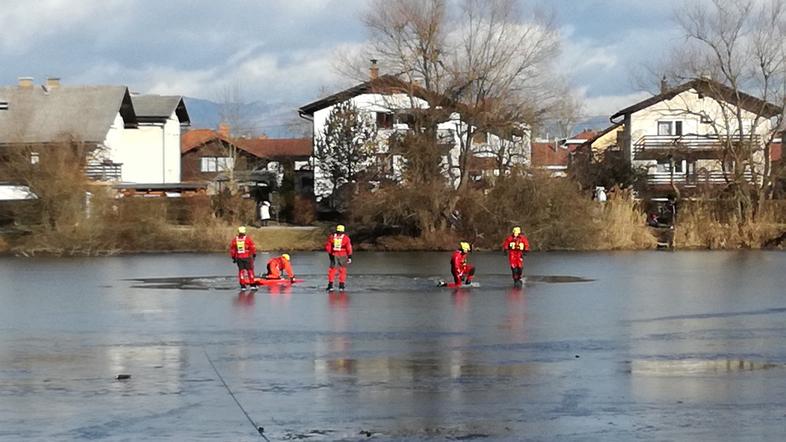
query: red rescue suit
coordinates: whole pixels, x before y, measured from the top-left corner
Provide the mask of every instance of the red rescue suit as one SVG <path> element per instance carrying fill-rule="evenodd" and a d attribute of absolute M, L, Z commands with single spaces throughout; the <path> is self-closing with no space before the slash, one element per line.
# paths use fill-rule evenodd
<path fill-rule="evenodd" d="M 294 279 L 295 277 L 293 270 L 289 261 L 283 257 L 277 257 L 269 260 L 267 264 L 267 279 L 282 279 L 282 272 L 286 273 L 290 279 Z"/>
<path fill-rule="evenodd" d="M 475 268 L 467 262 L 467 254 L 460 250 L 455 250 L 451 258 L 451 272 L 454 278 L 454 283 L 459 284 L 463 282 L 467 284 L 471 283 L 474 276 Z"/>
<path fill-rule="evenodd" d="M 507 237 L 503 243 L 503 250 L 508 251 L 508 256 L 509 264 L 511 268 L 514 281 L 520 280 L 523 272 L 523 257 L 530 249 L 529 243 L 527 237 L 522 234 L 518 235 L 511 235 Z"/>
<path fill-rule="evenodd" d="M 328 281 L 331 285 L 335 278 L 337 272 L 339 276 L 339 284 L 345 284 L 347 274 L 346 265 L 351 262 L 352 252 L 352 247 L 350 238 L 347 234 L 337 232 L 328 236 L 325 249 L 329 255 L 330 261 L 330 265 L 328 271 Z"/>
<path fill-rule="evenodd" d="M 241 286 L 251 285 L 254 280 L 254 259 L 256 255 L 256 248 L 252 239 L 246 235 L 237 235 L 232 241 L 229 248 L 231 257 L 238 267 L 238 278 Z"/>

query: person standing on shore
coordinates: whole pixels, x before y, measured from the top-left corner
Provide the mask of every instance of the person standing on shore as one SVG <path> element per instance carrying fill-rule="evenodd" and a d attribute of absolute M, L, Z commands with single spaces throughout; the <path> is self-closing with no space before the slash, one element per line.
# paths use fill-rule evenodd
<path fill-rule="evenodd" d="M 238 268 L 238 278 L 241 288 L 244 289 L 248 286 L 253 286 L 255 276 L 254 269 L 254 259 L 256 256 L 256 247 L 252 239 L 246 235 L 246 226 L 239 226 L 237 235 L 230 244 L 230 255 L 234 263 L 236 263 Z"/>
<path fill-rule="evenodd" d="M 336 274 L 338 272 L 339 282 L 339 290 L 344 290 L 347 276 L 347 265 L 351 263 L 352 259 L 352 247 L 350 238 L 345 232 L 345 226 L 340 224 L 336 226 L 335 232 L 328 236 L 325 248 L 329 256 L 330 262 L 328 273 L 328 282 L 327 291 L 332 291 Z"/>
<path fill-rule="evenodd" d="M 459 285 L 463 284 L 467 285 L 471 284 L 474 277 L 475 267 L 468 263 L 468 255 L 471 249 L 469 242 L 460 242 L 459 247 L 453 254 L 451 258 L 451 272 L 453 276 L 455 285 Z"/>
<path fill-rule="evenodd" d="M 521 228 L 517 226 L 512 229 L 512 234 L 506 238 L 503 244 L 503 249 L 507 251 L 509 264 L 511 269 L 513 281 L 515 286 L 519 288 L 522 284 L 523 264 L 523 256 L 530 251 L 529 243 L 527 237 L 521 232 Z"/>
<path fill-rule="evenodd" d="M 260 225 L 264 227 L 268 226 L 268 224 L 271 218 L 270 207 L 270 203 L 266 200 L 260 204 Z"/>

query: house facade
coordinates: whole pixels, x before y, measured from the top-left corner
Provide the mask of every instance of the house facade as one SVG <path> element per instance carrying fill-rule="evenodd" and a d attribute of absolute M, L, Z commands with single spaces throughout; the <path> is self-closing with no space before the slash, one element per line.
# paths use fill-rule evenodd
<path fill-rule="evenodd" d="M 377 166 L 386 173 L 385 179 L 396 181 L 401 179 L 405 158 L 391 149 L 390 139 L 395 134 L 403 134 L 411 130 L 418 113 L 431 108 L 426 93 L 421 88 L 406 83 L 391 75 L 377 76 L 376 66 L 372 64 L 370 80 L 299 108 L 299 116 L 311 122 L 313 145 L 316 146 L 326 127 L 331 111 L 340 103 L 351 102 L 358 111 L 376 126 L 377 138 L 374 142 Z M 528 129 L 523 129 L 514 136 L 505 138 L 493 133 L 477 131 L 473 134 L 471 156 L 467 163 L 470 179 L 476 181 L 487 179 L 499 171 L 492 166 L 496 159 L 501 159 L 509 165 L 528 164 L 530 156 L 530 138 Z M 441 165 L 445 179 L 457 187 L 461 174 L 460 162 L 462 135 L 472 129 L 457 111 L 444 110 L 444 117 L 436 125 L 437 143 L 443 148 Z M 314 191 L 318 201 L 332 194 L 332 186 L 315 155 L 312 159 L 315 184 Z M 499 158 L 499 152 L 505 152 L 506 158 Z"/>
<path fill-rule="evenodd" d="M 260 198 L 264 199 L 275 189 L 282 185 L 286 175 L 291 173 L 295 192 L 299 194 L 309 194 L 313 192 L 313 173 L 311 169 L 310 160 L 313 152 L 310 139 L 305 138 L 283 139 L 255 138 L 233 138 L 227 125 L 220 125 L 219 130 L 203 129 L 190 130 L 182 135 L 181 148 L 181 164 L 183 181 L 191 183 L 209 183 L 214 191 L 220 191 L 231 175 L 239 184 L 260 189 Z"/>
<path fill-rule="evenodd" d="M 726 185 L 734 179 L 733 170 L 741 171 L 742 164 L 735 165 L 733 156 L 728 154 L 728 146 L 738 143 L 747 143 L 752 151 L 752 162 L 744 165 L 744 178 L 750 181 L 757 179 L 764 164 L 764 146 L 772 132 L 772 118 L 782 112 L 778 107 L 746 94 L 740 94 L 721 84 L 708 79 L 697 79 L 672 88 L 663 86 L 661 93 L 619 111 L 611 117 L 613 125 L 608 135 L 621 127 L 622 133 L 618 144 L 624 158 L 635 168 L 646 170 L 648 188 L 655 191 L 682 190 L 690 191 L 715 186 Z"/>
<path fill-rule="evenodd" d="M 110 184 L 163 183 L 171 184 L 180 182 L 180 127 L 189 124 L 188 115 L 181 97 L 138 96 L 133 98 L 125 86 L 63 86 L 57 78 L 49 78 L 44 85 L 36 85 L 30 77 L 22 77 L 16 86 L 0 87 L 0 146 L 26 146 L 31 152 L 31 161 L 45 161 L 46 151 L 63 141 L 76 141 L 90 147 L 85 172 L 89 178 Z"/>

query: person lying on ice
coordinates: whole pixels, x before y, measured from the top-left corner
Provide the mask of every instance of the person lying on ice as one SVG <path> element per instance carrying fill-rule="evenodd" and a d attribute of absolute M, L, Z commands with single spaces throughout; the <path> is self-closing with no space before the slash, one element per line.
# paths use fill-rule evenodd
<path fill-rule="evenodd" d="M 503 243 L 503 250 L 507 251 L 509 264 L 512 274 L 514 285 L 518 287 L 522 285 L 523 263 L 523 256 L 530 251 L 529 243 L 527 237 L 521 233 L 521 228 L 517 226 L 512 229 L 512 234 L 507 237 Z"/>
<path fill-rule="evenodd" d="M 470 243 L 464 242 L 460 242 L 459 247 L 453 254 L 451 258 L 451 272 L 453 276 L 455 285 L 463 284 L 467 285 L 471 284 L 476 268 L 467 262 L 468 255 L 471 249 Z"/>
<path fill-rule="evenodd" d="M 293 283 L 295 279 L 295 276 L 290 261 L 290 254 L 283 254 L 279 257 L 271 258 L 267 263 L 267 272 L 266 279 L 282 279 L 282 272 L 286 274 Z"/>
<path fill-rule="evenodd" d="M 254 259 L 256 256 L 256 248 L 252 239 L 246 235 L 246 226 L 239 226 L 237 235 L 230 244 L 230 255 L 234 263 L 236 263 L 238 268 L 238 278 L 241 288 L 246 288 L 246 286 L 253 286 L 253 282 L 255 277 L 254 268 Z"/>
<path fill-rule="evenodd" d="M 351 263 L 352 259 L 352 245 L 349 237 L 345 232 L 345 226 L 340 224 L 336 226 L 335 232 L 328 236 L 325 248 L 329 256 L 330 262 L 328 273 L 328 282 L 327 291 L 332 291 L 336 272 L 339 276 L 339 290 L 344 290 L 347 273 L 347 265 Z"/>

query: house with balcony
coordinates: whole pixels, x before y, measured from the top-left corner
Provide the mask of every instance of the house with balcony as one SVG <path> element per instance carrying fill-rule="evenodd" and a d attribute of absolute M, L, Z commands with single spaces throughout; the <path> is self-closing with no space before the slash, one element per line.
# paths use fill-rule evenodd
<path fill-rule="evenodd" d="M 443 97 L 438 104 L 432 95 L 416 84 L 410 84 L 393 75 L 379 75 L 376 62 L 372 60 L 369 80 L 303 106 L 299 110 L 299 116 L 311 122 L 313 145 L 322 136 L 331 111 L 337 104 L 349 101 L 364 115 L 376 125 L 377 133 L 375 159 L 377 169 L 384 171 L 386 180 L 400 181 L 405 160 L 395 147 L 396 135 L 402 135 L 412 130 L 419 116 L 428 110 L 439 110 L 441 117 L 432 125 L 442 160 L 441 164 L 444 178 L 454 186 L 458 185 L 461 174 L 460 163 L 462 136 L 472 130 L 472 148 L 466 164 L 470 181 L 481 183 L 498 174 L 500 170 L 519 164 L 528 164 L 530 156 L 530 132 L 528 128 L 522 128 L 511 135 L 505 136 L 488 131 L 474 130 L 461 115 L 461 105 L 443 105 L 451 102 Z M 314 190 L 317 201 L 329 196 L 332 188 L 317 158 L 312 156 L 314 175 Z"/>
<path fill-rule="evenodd" d="M 49 78 L 43 85 L 36 85 L 30 77 L 21 77 L 17 86 L 0 87 L 0 148 L 16 146 L 29 150 L 31 164 L 47 161 L 48 153 L 64 141 L 82 143 L 88 153 L 83 166 L 88 178 L 109 185 L 136 185 L 177 187 L 180 182 L 180 129 L 190 123 L 182 97 L 132 96 L 126 86 L 63 86 L 58 78 Z M 13 177 L 0 176 L 0 180 L 13 181 Z"/>
<path fill-rule="evenodd" d="M 614 135 L 623 158 L 635 168 L 646 170 L 647 190 L 654 195 L 669 193 L 688 194 L 727 187 L 731 183 L 744 179 L 750 182 L 760 179 L 765 158 L 764 144 L 770 142 L 775 118 L 783 111 L 779 107 L 750 95 L 736 91 L 720 83 L 707 78 L 699 78 L 674 87 L 662 84 L 661 93 L 625 108 L 610 117 L 614 131 L 622 130 L 621 136 Z M 752 152 L 745 160 L 730 153 L 744 148 Z"/>

